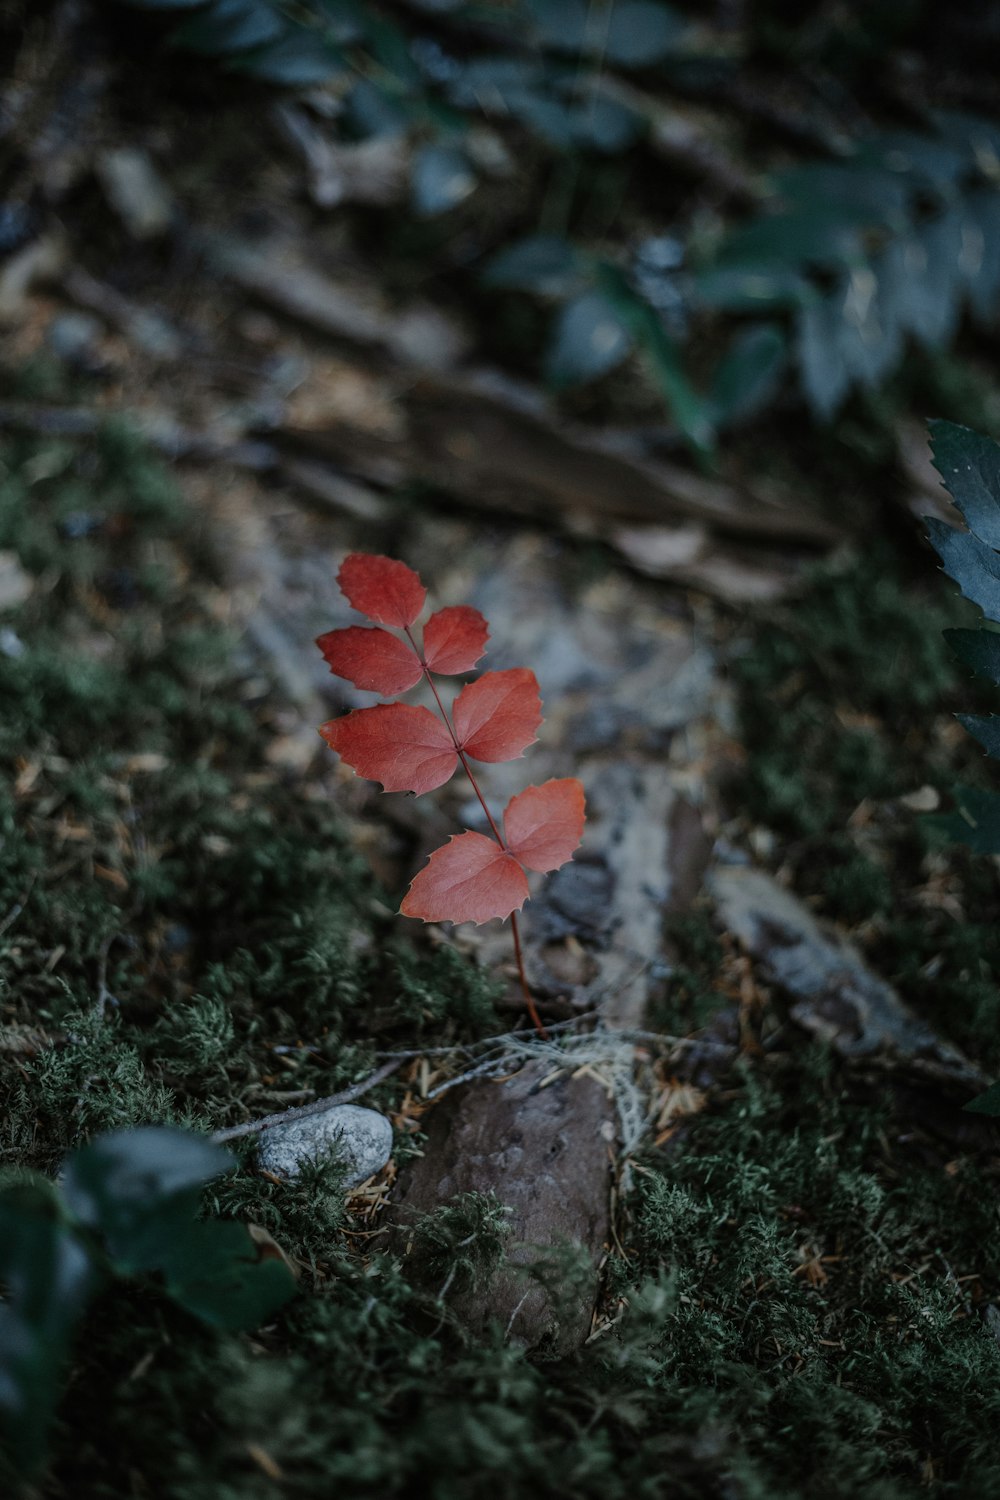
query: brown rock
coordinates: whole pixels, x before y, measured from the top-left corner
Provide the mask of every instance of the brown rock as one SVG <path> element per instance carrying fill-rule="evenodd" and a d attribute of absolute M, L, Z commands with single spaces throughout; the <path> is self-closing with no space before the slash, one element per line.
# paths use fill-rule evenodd
<path fill-rule="evenodd" d="M 511 1079 L 458 1088 L 431 1113 L 426 1151 L 406 1176 L 393 1211 L 403 1245 L 414 1219 L 466 1191 L 493 1192 L 511 1211 L 510 1247 L 504 1264 L 488 1283 L 448 1296 L 449 1306 L 470 1330 L 480 1331 L 493 1321 L 503 1326 L 508 1340 L 528 1349 L 544 1344 L 551 1353 L 564 1353 L 579 1346 L 589 1333 L 597 1271 L 610 1233 L 610 1168 L 615 1109 L 603 1087 L 591 1076 L 563 1076 L 550 1083 L 551 1065 L 532 1060 Z M 594 1270 L 587 1285 L 570 1285 L 555 1299 L 524 1269 L 544 1261 L 566 1244 L 584 1252 Z"/>

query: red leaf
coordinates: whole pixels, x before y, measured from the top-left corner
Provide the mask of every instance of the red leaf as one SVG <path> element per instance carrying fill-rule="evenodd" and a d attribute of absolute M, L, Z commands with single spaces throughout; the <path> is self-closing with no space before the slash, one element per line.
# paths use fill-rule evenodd
<path fill-rule="evenodd" d="M 536 678 L 529 669 L 518 668 L 487 673 L 463 689 L 455 701 L 452 716 L 457 737 L 463 749 L 475 759 L 486 762 L 500 762 L 518 757 L 536 738 L 536 732 L 542 721 L 540 696 Z"/>
<path fill-rule="evenodd" d="M 446 675 L 463 673 L 471 670 L 484 653 L 489 636 L 488 624 L 479 611 L 469 606 L 454 606 L 437 611 L 428 621 L 423 631 L 423 647 L 425 664 L 433 671 Z"/>
<path fill-rule="evenodd" d="M 557 869 L 569 860 L 581 841 L 585 817 L 584 789 L 576 778 L 550 779 L 541 786 L 530 786 L 510 800 L 504 813 L 504 827 L 507 844 L 512 854 L 528 869 L 545 872 Z"/>
<path fill-rule="evenodd" d="M 358 775 L 381 783 L 385 791 L 411 791 L 418 794 L 434 789 L 447 781 L 456 769 L 458 758 L 446 726 L 426 707 L 400 704 L 388 704 L 357 710 L 321 726 L 319 732 L 327 742 Z"/>
<path fill-rule="evenodd" d="M 390 696 L 407 690 L 421 678 L 422 670 L 418 656 L 406 642 L 380 628 L 355 627 L 330 631 L 317 638 L 317 643 L 332 673 L 346 679 L 359 688 Z"/>
<path fill-rule="evenodd" d="M 425 603 L 426 592 L 417 573 L 402 562 L 379 555 L 353 554 L 345 559 L 337 575 L 340 588 L 354 608 L 376 622 L 400 628 L 411 625 L 418 617 Z"/>
<path fill-rule="evenodd" d="M 476 832 L 465 832 L 431 854 L 427 865 L 414 879 L 400 909 L 403 914 L 430 922 L 444 921 L 481 923 L 496 918 L 505 918 L 522 907 L 529 894 L 527 879 L 517 860 L 490 838 Z"/>

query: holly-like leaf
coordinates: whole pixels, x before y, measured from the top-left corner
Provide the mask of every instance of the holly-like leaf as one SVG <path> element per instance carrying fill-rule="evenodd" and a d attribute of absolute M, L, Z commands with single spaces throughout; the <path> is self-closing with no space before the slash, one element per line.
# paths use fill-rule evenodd
<path fill-rule="evenodd" d="M 558 868 L 569 860 L 581 841 L 585 817 L 585 802 L 583 786 L 576 778 L 551 779 L 541 786 L 530 786 L 510 800 L 504 813 L 504 829 L 509 850 L 522 865 L 534 871 L 547 872 Z"/>
<path fill-rule="evenodd" d="M 479 611 L 469 606 L 453 606 L 438 611 L 428 620 L 423 633 L 423 649 L 425 665 L 432 671 L 445 675 L 459 674 L 472 670 L 485 651 L 489 635 L 487 622 Z"/>
<path fill-rule="evenodd" d="M 959 659 L 975 673 L 1000 686 L 1000 633 L 983 630 L 952 628 L 943 632 L 948 644 Z"/>
<path fill-rule="evenodd" d="M 972 533 L 959 532 L 935 517 L 925 517 L 929 539 L 940 557 L 944 570 L 959 586 L 965 597 L 980 607 L 988 618 L 1000 622 L 1000 555 Z"/>
<path fill-rule="evenodd" d="M 522 907 L 529 894 L 527 878 L 517 859 L 489 837 L 470 831 L 451 838 L 447 844 L 430 855 L 427 866 L 415 877 L 401 906 L 402 914 L 429 922 L 445 921 L 482 923 L 497 918 L 503 919 Z"/>
<path fill-rule="evenodd" d="M 406 691 L 420 679 L 422 670 L 419 658 L 409 644 L 380 627 L 368 628 L 354 626 L 327 632 L 318 637 L 316 642 L 333 674 L 345 678 L 359 688 L 389 696 Z"/>
<path fill-rule="evenodd" d="M 969 733 L 976 737 L 989 756 L 1000 759 L 1000 715 L 981 715 L 960 714 L 956 716 Z"/>
<path fill-rule="evenodd" d="M 937 419 L 929 424 L 935 465 L 955 503 L 972 532 L 992 548 L 1000 549 L 1000 444 L 961 425 Z"/>
<path fill-rule="evenodd" d="M 453 722 L 457 738 L 463 750 L 477 760 L 492 763 L 518 758 L 536 738 L 536 732 L 542 721 L 538 683 L 533 672 L 525 668 L 487 673 L 464 688 L 454 703 Z"/>
<path fill-rule="evenodd" d="M 426 591 L 417 573 L 402 562 L 381 555 L 352 554 L 344 560 L 338 574 L 339 587 L 354 608 L 375 622 L 404 629 L 416 620 L 424 606 Z"/>
<path fill-rule="evenodd" d="M 327 743 L 360 776 L 380 782 L 385 791 L 409 791 L 419 794 L 443 785 L 452 775 L 458 763 L 456 750 L 446 727 L 427 707 L 389 703 L 355 711 L 322 725 L 319 732 Z"/>

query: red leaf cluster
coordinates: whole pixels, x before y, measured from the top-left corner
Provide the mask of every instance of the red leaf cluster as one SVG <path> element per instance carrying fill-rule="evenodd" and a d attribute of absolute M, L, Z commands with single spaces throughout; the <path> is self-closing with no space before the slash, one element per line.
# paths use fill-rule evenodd
<path fill-rule="evenodd" d="M 355 554 L 346 558 L 337 577 L 342 591 L 355 609 L 377 623 L 374 627 L 351 626 L 322 634 L 316 641 L 332 672 L 361 688 L 391 698 L 427 678 L 441 716 L 422 706 L 388 703 L 353 711 L 320 727 L 323 738 L 360 776 L 380 782 L 385 791 L 428 792 L 449 780 L 461 762 L 482 801 L 469 761 L 499 762 L 517 758 L 533 743 L 542 720 L 538 683 L 526 667 L 486 673 L 460 690 L 448 714 L 432 678 L 469 672 L 480 659 L 490 636 L 486 620 L 470 606 L 447 607 L 433 614 L 424 626 L 419 646 L 412 630 L 425 604 L 426 591 L 418 575 L 404 563 L 381 556 Z M 414 880 L 402 907 L 402 913 L 428 921 L 481 922 L 519 910 L 529 894 L 525 870 L 551 871 L 567 861 L 581 840 L 585 816 L 583 787 L 569 777 L 529 788 L 510 799 L 504 814 L 504 834 L 490 838 L 475 832 L 462 833 L 431 855 L 427 866 Z"/>

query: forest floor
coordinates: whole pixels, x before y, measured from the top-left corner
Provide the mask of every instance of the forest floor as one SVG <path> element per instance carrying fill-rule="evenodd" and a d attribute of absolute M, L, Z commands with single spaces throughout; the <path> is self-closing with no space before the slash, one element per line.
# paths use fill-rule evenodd
<path fill-rule="evenodd" d="M 257 1171 L 251 1144 L 210 1205 L 268 1229 L 299 1270 L 297 1296 L 253 1336 L 207 1331 L 147 1287 L 107 1292 L 77 1338 L 41 1495 L 255 1500 L 281 1496 L 588 1496 L 882 1497 L 1000 1492 L 1000 1268 L 995 1127 L 962 1107 L 1000 1071 L 1000 881 L 996 863 L 954 843 L 931 816 L 954 783 L 985 784 L 981 755 L 953 718 L 976 703 L 940 632 L 970 618 L 920 545 L 913 514 L 942 504 L 909 407 L 877 431 L 856 409 L 836 434 L 739 437 L 708 474 L 639 448 L 580 401 L 559 406 L 479 360 L 463 311 L 406 283 L 399 245 L 372 274 L 362 232 L 304 202 L 301 164 L 271 140 L 249 163 L 241 134 L 253 108 L 237 92 L 221 118 L 166 111 L 146 133 L 173 208 L 170 238 L 136 241 L 93 163 L 133 136 L 135 100 L 100 103 L 60 212 L 0 283 L 6 333 L 0 427 L 0 1158 L 9 1171 L 55 1174 L 66 1151 L 98 1132 L 158 1121 L 210 1132 L 337 1092 L 397 1053 L 398 1068 L 362 1100 L 391 1117 L 395 1151 L 382 1173 L 346 1195 L 336 1163 L 287 1182 Z M 338 765 L 314 732 L 331 715 L 370 700 L 329 676 L 312 639 L 350 617 L 334 578 L 350 550 L 391 553 L 418 568 L 437 603 L 474 603 L 491 621 L 490 667 L 532 666 L 547 716 L 529 765 L 488 767 L 486 796 L 499 803 L 525 779 L 580 775 L 591 817 L 581 856 L 528 906 L 527 959 L 551 1041 L 533 1040 L 502 929 L 421 930 L 395 913 L 426 851 L 477 816 L 457 785 L 435 798 L 382 797 Z M 531 1326 L 517 1327 L 490 1288 L 519 1235 L 535 1252 L 519 1284 L 538 1291 Z M 510 1158 L 488 1124 L 527 1075 L 524 1158 Z M 562 1101 L 557 1150 L 530 1130 L 546 1099 Z M 976 420 L 949 407 L 950 369 L 931 382 L 940 414 Z M 461 1158 L 474 1129 L 487 1131 L 481 1159 Z"/>

